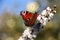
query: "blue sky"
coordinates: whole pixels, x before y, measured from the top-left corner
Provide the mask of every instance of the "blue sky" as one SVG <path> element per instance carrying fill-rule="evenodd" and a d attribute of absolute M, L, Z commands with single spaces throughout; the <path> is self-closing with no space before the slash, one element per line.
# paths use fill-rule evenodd
<path fill-rule="evenodd" d="M 34 2 L 36 0 L 0 0 L 0 16 L 3 12 L 4 11 L 8 10 L 9 12 L 13 12 L 19 15 L 19 14 L 21 10 L 25 10 L 27 4 L 31 2 Z M 40 0 L 40 10 L 46 9 L 45 8 L 48 4 L 47 0 Z"/>
<path fill-rule="evenodd" d="M 10 12 L 14 12 L 18 14 L 20 14 L 18 13 L 22 10 L 25 10 L 26 6 L 29 2 L 33 2 L 35 0 L 0 0 L 0 16 L 4 10 L 8 10 Z"/>

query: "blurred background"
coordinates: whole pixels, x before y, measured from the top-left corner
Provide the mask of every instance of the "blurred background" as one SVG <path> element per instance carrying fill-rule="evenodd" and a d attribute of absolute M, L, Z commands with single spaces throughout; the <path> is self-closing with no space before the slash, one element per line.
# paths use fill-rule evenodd
<path fill-rule="evenodd" d="M 44 10 L 47 6 L 57 5 L 57 9 L 56 10 L 57 12 L 53 20 L 50 22 L 47 23 L 47 25 L 44 27 L 44 29 L 38 34 L 37 38 L 35 40 L 60 40 L 60 0 L 0 0 L 0 40 L 18 40 L 19 37 L 21 36 L 25 28 L 25 26 L 22 19 L 22 17 L 20 16 L 20 11 L 22 11 L 22 10 L 29 10 L 29 11 L 33 12 L 38 10 L 40 10 L 39 12 L 42 12 L 42 10 Z M 29 5 L 33 6 L 31 5 L 32 4 L 32 2 L 37 2 L 35 3 L 36 5 L 34 5 L 35 7 L 34 8 L 29 6 Z M 35 9 L 37 7 L 37 9 Z M 29 8 L 31 8 L 29 9 Z M 30 4 L 31 3 L 31 4 Z M 37 3 L 37 4 L 36 3 Z M 33 8 L 33 9 L 32 9 Z"/>

